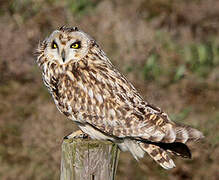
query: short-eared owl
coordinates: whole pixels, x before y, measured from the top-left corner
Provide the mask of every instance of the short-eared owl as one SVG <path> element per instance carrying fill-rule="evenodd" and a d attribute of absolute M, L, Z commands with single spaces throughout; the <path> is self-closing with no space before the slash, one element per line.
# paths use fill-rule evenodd
<path fill-rule="evenodd" d="M 59 111 L 75 122 L 83 132 L 87 134 L 92 138 L 96 139 L 111 140 L 118 144 L 122 151 L 129 150 L 136 159 L 143 157 L 146 152 L 158 163 L 165 169 L 169 169 L 176 166 L 168 154 L 169 153 L 191 158 L 191 154 L 189 148 L 184 144 L 190 140 L 196 140 L 203 137 L 202 133 L 192 127 L 185 125 L 180 125 L 170 120 L 168 116 L 159 108 L 153 106 L 144 100 L 138 92 L 133 86 L 114 66 L 93 38 L 76 27 L 62 27 L 56 30 L 40 44 L 37 50 L 37 63 L 42 71 L 43 81 L 48 88 L 52 96 Z"/>

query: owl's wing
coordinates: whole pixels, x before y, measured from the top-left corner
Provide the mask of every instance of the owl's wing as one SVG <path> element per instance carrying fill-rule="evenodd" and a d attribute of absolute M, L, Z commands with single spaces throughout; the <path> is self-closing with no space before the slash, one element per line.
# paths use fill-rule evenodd
<path fill-rule="evenodd" d="M 110 64 L 102 65 L 101 65 L 87 71 L 85 76 L 82 77 L 82 81 L 89 82 L 87 97 L 88 101 L 87 110 L 84 111 L 83 118 L 92 126 L 109 135 L 122 138 L 124 137 L 128 137 L 147 140 L 155 142 L 185 142 L 189 139 L 198 139 L 203 135 L 198 131 L 188 126 L 183 125 L 179 125 L 171 121 L 167 115 L 158 108 L 151 105 L 144 101 L 132 84 Z"/>
<path fill-rule="evenodd" d="M 201 138 L 202 134 L 197 130 L 189 126 L 177 124 L 169 120 L 168 116 L 165 113 L 161 112 L 160 113 L 147 111 L 143 114 L 143 113 L 135 110 L 135 109 L 128 106 L 120 106 L 115 108 L 107 110 L 106 114 L 102 116 L 93 115 L 95 116 L 89 115 L 85 116 L 88 123 L 89 123 L 94 127 L 106 134 L 117 137 L 121 138 L 128 137 L 136 139 L 149 141 L 156 142 L 162 142 L 166 143 L 179 142 L 185 143 L 188 140 L 195 140 Z M 151 110 L 151 106 L 147 108 Z"/>

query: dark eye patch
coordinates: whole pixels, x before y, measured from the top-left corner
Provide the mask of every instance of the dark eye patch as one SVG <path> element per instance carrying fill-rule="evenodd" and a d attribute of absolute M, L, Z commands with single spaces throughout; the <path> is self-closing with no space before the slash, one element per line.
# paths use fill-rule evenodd
<path fill-rule="evenodd" d="M 51 45 L 52 50 L 53 49 L 57 49 L 58 47 L 57 43 L 54 41 L 53 41 Z"/>

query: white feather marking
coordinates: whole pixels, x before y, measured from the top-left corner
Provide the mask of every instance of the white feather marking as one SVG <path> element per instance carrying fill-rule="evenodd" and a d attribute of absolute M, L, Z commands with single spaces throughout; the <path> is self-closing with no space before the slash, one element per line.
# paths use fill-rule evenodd
<path fill-rule="evenodd" d="M 68 117 L 73 121 L 77 121 L 75 117 L 74 116 L 70 116 L 72 117 Z"/>
<path fill-rule="evenodd" d="M 149 128 L 145 129 L 145 133 L 150 134 L 155 130 L 155 126 L 150 126 L 152 127 L 147 127 Z"/>
<path fill-rule="evenodd" d="M 100 83 L 101 81 L 101 77 L 98 73 L 96 76 L 96 78 Z"/>
<path fill-rule="evenodd" d="M 182 132 L 183 143 L 185 143 L 189 138 L 188 132 L 184 129 L 182 129 L 181 134 Z"/>
<path fill-rule="evenodd" d="M 104 103 L 103 102 L 103 99 L 101 95 L 98 93 L 96 96 L 96 97 L 100 104 Z"/>
<path fill-rule="evenodd" d="M 113 116 L 114 118 L 116 114 L 114 110 L 114 109 L 110 109 L 109 111 L 109 115 Z"/>
<path fill-rule="evenodd" d="M 158 130 L 154 132 L 152 136 L 152 138 L 155 142 L 155 139 L 157 141 L 161 141 L 165 135 L 164 133 Z"/>
<path fill-rule="evenodd" d="M 72 73 L 73 72 L 67 71 L 66 72 L 66 73 L 71 80 L 74 81 L 75 79 Z"/>
<path fill-rule="evenodd" d="M 118 121 L 116 120 L 110 120 L 112 121 L 107 121 L 107 125 L 114 126 L 115 128 L 118 124 Z"/>
<path fill-rule="evenodd" d="M 143 122 L 141 123 L 140 123 L 137 125 L 139 129 L 140 128 L 147 126 L 148 123 L 147 122 Z"/>
<path fill-rule="evenodd" d="M 138 160 L 138 158 L 143 158 L 145 152 L 139 145 L 136 141 L 128 139 L 125 139 L 124 141 L 124 145 L 127 146 L 122 148 L 125 150 L 127 150 L 125 149 L 129 150 L 136 160 Z"/>
<path fill-rule="evenodd" d="M 81 81 L 79 81 L 78 84 L 81 88 L 82 89 L 83 89 L 86 94 L 87 92 L 87 87 L 83 85 Z"/>
<path fill-rule="evenodd" d="M 46 63 L 43 67 L 43 73 L 46 74 L 47 67 Z"/>
<path fill-rule="evenodd" d="M 77 121 L 81 122 L 85 122 L 84 117 L 83 119 L 82 113 L 78 113 L 77 120 Z"/>
<path fill-rule="evenodd" d="M 176 138 L 176 134 L 173 129 L 174 128 L 170 128 L 168 131 L 168 138 L 169 142 L 174 142 Z"/>
<path fill-rule="evenodd" d="M 92 100 L 93 98 L 93 93 L 92 89 L 89 89 L 88 94 L 89 95 Z"/>
<path fill-rule="evenodd" d="M 100 108 L 97 106 L 95 107 L 96 113 L 97 114 L 101 114 Z"/>
<path fill-rule="evenodd" d="M 126 152 L 124 151 L 128 151 L 128 150 L 127 146 L 123 143 L 120 143 L 118 144 L 120 149 L 122 150 L 120 151 Z"/>
<path fill-rule="evenodd" d="M 165 169 L 170 169 L 176 167 L 176 166 L 173 160 L 171 159 L 169 159 L 169 162 L 164 162 L 162 166 L 162 164 L 159 164 Z"/>

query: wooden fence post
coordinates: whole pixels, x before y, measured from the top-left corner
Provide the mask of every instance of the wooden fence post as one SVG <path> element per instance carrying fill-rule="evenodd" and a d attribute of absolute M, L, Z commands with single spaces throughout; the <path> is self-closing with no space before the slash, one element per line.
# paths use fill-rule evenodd
<path fill-rule="evenodd" d="M 60 180 L 115 180 L 115 176 L 119 157 L 119 150 L 117 145 L 112 143 L 108 141 L 100 141 L 88 139 L 76 138 L 74 139 L 65 139 L 62 144 L 61 173 Z"/>

